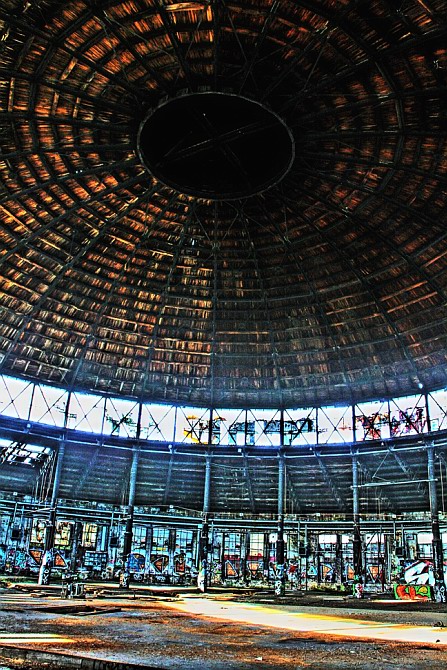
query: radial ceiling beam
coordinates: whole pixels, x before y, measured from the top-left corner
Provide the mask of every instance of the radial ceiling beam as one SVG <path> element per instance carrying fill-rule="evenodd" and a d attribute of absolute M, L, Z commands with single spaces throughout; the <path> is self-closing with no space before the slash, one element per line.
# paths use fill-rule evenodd
<path fill-rule="evenodd" d="M 87 57 L 80 51 L 70 47 L 68 41 L 63 39 L 63 33 L 58 35 L 58 39 L 51 36 L 48 32 L 41 30 L 34 24 L 15 16 L 9 11 L 0 10 L 0 18 L 7 24 L 28 34 L 41 38 L 48 46 L 51 50 L 58 49 L 63 51 L 76 59 L 92 70 L 98 72 L 108 80 L 115 83 L 123 88 L 139 99 L 144 92 L 137 86 L 108 70 L 102 66 L 100 61 L 94 61 Z M 102 106 L 108 104 L 108 101 L 93 99 L 93 102 Z M 117 102 L 115 103 L 111 102 L 111 106 L 116 106 L 117 110 L 122 111 L 123 105 Z M 87 20 L 89 16 L 94 18 L 94 13 L 88 10 L 87 14 L 82 17 Z M 73 89 L 73 94 L 76 98 L 82 93 L 79 89 Z M 26 73 L 20 70 L 20 76 L 27 77 Z M 59 85 L 52 79 L 51 84 L 55 86 Z M 49 86 L 46 81 L 44 85 Z M 65 88 L 65 83 L 61 85 Z"/>
<path fill-rule="evenodd" d="M 162 0 L 155 0 L 155 4 L 167 33 L 181 70 L 184 74 L 189 86 L 191 90 L 194 90 L 194 85 L 192 73 L 182 50 L 182 46 L 177 37 L 176 32 L 167 11 L 161 1 Z"/>
<path fill-rule="evenodd" d="M 330 473 L 326 464 L 323 459 L 319 450 L 311 446 L 311 450 L 315 457 L 322 473 L 325 481 L 329 487 L 333 497 L 337 503 L 340 510 L 346 512 L 348 508 L 347 501 L 341 493 L 335 483 Z"/>
<path fill-rule="evenodd" d="M 346 267 L 350 270 L 364 289 L 373 299 L 377 309 L 394 334 L 397 342 L 399 343 L 402 354 L 412 371 L 412 374 L 418 377 L 419 373 L 418 369 L 414 360 L 410 355 L 404 341 L 404 334 L 397 327 L 381 300 L 374 285 L 362 273 L 360 269 L 357 269 L 352 258 L 348 256 L 343 248 L 333 236 L 328 234 L 327 230 L 321 231 L 315 223 L 303 215 L 305 219 L 325 243 L 329 244 L 338 254 L 344 258 Z M 366 228 L 371 235 L 377 235 L 377 228 L 373 229 L 372 224 L 367 224 L 364 220 L 354 214 L 350 213 L 349 218 L 360 228 Z M 397 252 L 411 269 L 418 272 L 423 275 L 425 281 L 429 281 L 431 287 L 434 283 L 432 279 L 428 277 L 425 271 L 411 262 L 407 254 Z M 441 302 L 447 305 L 447 300 L 443 289 L 433 286 L 433 288 L 440 296 Z M 391 242 L 385 240 L 385 245 L 391 249 L 396 253 L 396 249 L 392 247 Z M 348 215 L 336 206 L 337 213 Z"/>
<path fill-rule="evenodd" d="M 85 256 L 89 249 L 93 248 L 98 242 L 99 237 L 105 235 L 108 231 L 108 227 L 104 225 L 101 230 L 98 236 L 92 237 L 86 245 L 81 247 L 80 252 L 69 261 L 44 293 L 41 294 L 38 300 L 33 306 L 33 310 L 23 322 L 20 328 L 17 329 L 7 352 L 0 363 L 0 371 L 4 368 L 15 347 L 21 339 L 23 334 L 27 329 L 33 318 L 33 315 L 37 313 L 57 287 L 65 278 L 67 270 L 73 267 L 79 259 Z M 128 206 L 119 214 L 115 218 L 115 222 L 122 220 L 126 215 L 131 206 Z M 96 316 L 96 326 L 98 323 L 99 318 L 108 303 L 106 300 Z M 92 337 L 90 334 L 84 346 L 84 353 L 89 348 Z M 142 196 L 140 200 L 143 201 L 147 199 L 151 193 L 150 191 Z M 78 370 L 82 364 L 83 358 L 82 356 L 76 365 Z M 28 237 L 37 237 L 39 230 L 34 234 L 32 234 Z M 77 371 L 73 377 L 73 383 L 76 381 Z M 24 246 L 28 239 L 26 238 Z M 3 262 L 4 256 L 0 262 Z M 116 278 L 115 285 L 118 282 Z M 17 247 L 13 249 L 16 251 Z"/>
<path fill-rule="evenodd" d="M 279 356 L 277 346 L 274 335 L 272 320 L 270 312 L 270 307 L 266 291 L 262 268 L 258 256 L 254 239 L 250 232 L 245 215 L 242 213 L 242 222 L 249 248 L 249 254 L 252 258 L 254 262 L 256 278 L 260 291 L 264 305 L 264 315 L 265 321 L 269 324 L 268 333 L 270 344 L 270 351 L 272 363 L 273 382 L 274 390 L 278 394 L 279 400 L 279 405 L 283 407 L 283 390 L 281 381 L 282 374 L 278 360 Z"/>
<path fill-rule="evenodd" d="M 261 28 L 257 37 L 255 46 L 249 60 L 246 61 L 241 82 L 239 85 L 239 93 L 242 94 L 246 83 L 252 72 L 255 66 L 264 43 L 268 35 L 268 29 L 278 10 L 280 5 L 279 0 L 273 0 L 266 14 Z"/>
<path fill-rule="evenodd" d="M 395 512 L 400 512 L 402 508 L 397 497 L 392 493 L 392 501 L 388 496 L 383 493 L 382 488 L 378 499 L 385 502 L 388 509 L 392 510 Z M 359 469 L 362 473 L 364 480 L 368 483 L 374 483 L 373 478 L 369 470 L 364 461 L 361 460 L 361 454 L 356 453 L 358 461 L 357 459 Z"/>
<path fill-rule="evenodd" d="M 75 479 L 73 483 L 72 490 L 72 496 L 75 500 L 79 494 L 82 494 L 82 491 L 95 465 L 97 464 L 101 449 L 98 446 L 93 453 L 90 459 L 87 464 L 82 467 L 83 473 L 80 479 Z"/>
<path fill-rule="evenodd" d="M 135 32 L 127 25 L 125 21 L 118 22 L 108 14 L 106 9 L 99 3 L 95 1 L 94 8 L 96 17 L 103 27 L 105 34 L 107 34 L 107 29 L 102 19 L 106 22 L 112 33 L 118 38 L 119 42 L 127 48 L 135 60 L 165 92 L 172 96 L 175 92 L 175 89 L 169 85 L 169 80 L 165 80 L 155 69 L 150 66 L 147 59 L 143 59 L 136 49 L 133 46 L 129 38 L 122 34 L 127 32 L 129 36 L 135 38 L 135 36 L 141 39 L 141 35 Z M 135 20 L 137 23 L 137 18 L 135 15 Z M 127 75 L 126 80 L 128 81 Z"/>
<path fill-rule="evenodd" d="M 193 203 L 189 211 L 188 217 L 182 229 L 181 235 L 171 261 L 170 267 L 160 296 L 156 321 L 152 331 L 147 357 L 145 361 L 143 379 L 141 386 L 141 393 L 143 394 L 144 390 L 147 386 L 158 336 L 163 316 L 166 310 L 170 291 L 172 284 L 174 273 L 179 262 L 180 257 L 184 250 L 185 239 L 191 225 L 194 214 L 195 204 Z M 179 196 L 175 193 L 169 204 Z M 163 209 L 157 219 L 160 220 L 164 211 Z"/>
<path fill-rule="evenodd" d="M 297 491 L 290 472 L 289 468 L 286 467 L 286 495 L 288 490 L 291 500 L 291 501 L 297 513 L 302 513 L 302 505 L 298 496 Z"/>
<path fill-rule="evenodd" d="M 398 464 L 400 468 L 404 473 L 410 480 L 414 480 L 417 485 L 416 487 L 419 492 L 424 495 L 428 495 L 428 490 L 426 485 L 421 483 L 420 479 L 420 475 L 415 474 L 412 468 L 403 460 L 394 447 L 389 447 L 389 450 L 395 460 Z"/>
<path fill-rule="evenodd" d="M 242 452 L 243 462 L 243 471 L 246 483 L 248 493 L 249 497 L 251 512 L 256 515 L 256 505 L 251 478 L 249 467 L 249 461 L 248 461 L 245 448 L 244 447 Z"/>
<path fill-rule="evenodd" d="M 168 466 L 166 478 L 165 489 L 163 497 L 163 505 L 167 505 L 168 503 L 170 492 L 172 478 L 172 474 L 174 466 L 175 454 L 175 449 L 172 447 L 170 451 L 170 454 Z"/>

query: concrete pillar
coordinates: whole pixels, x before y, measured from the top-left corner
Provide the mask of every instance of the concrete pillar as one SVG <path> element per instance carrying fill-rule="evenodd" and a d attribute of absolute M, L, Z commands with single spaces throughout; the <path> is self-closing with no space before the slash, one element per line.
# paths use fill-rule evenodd
<path fill-rule="evenodd" d="M 285 554 L 284 531 L 284 507 L 285 485 L 285 466 L 284 455 L 280 451 L 278 463 L 278 525 L 277 532 L 276 555 L 276 568 L 275 591 L 275 595 L 285 595 Z"/>
<path fill-rule="evenodd" d="M 225 531 L 222 531 L 221 536 L 221 548 L 220 552 L 221 574 L 221 581 L 225 583 L 226 577 L 226 565 L 225 561 L 226 549 L 226 535 Z"/>
<path fill-rule="evenodd" d="M 125 527 L 123 542 L 123 551 L 122 555 L 123 567 L 123 571 L 120 578 L 120 588 L 129 588 L 130 575 L 129 575 L 127 563 L 131 552 L 132 544 L 133 524 L 137 477 L 140 450 L 139 446 L 134 446 L 132 453 L 132 460 L 129 478 L 128 503 L 126 512 Z"/>
<path fill-rule="evenodd" d="M 73 530 L 73 537 L 71 553 L 71 558 L 70 556 L 71 564 L 71 572 L 75 574 L 77 569 L 77 564 L 79 552 L 79 548 L 81 544 L 83 531 L 83 525 L 81 521 L 76 521 Z"/>
<path fill-rule="evenodd" d="M 151 561 L 152 548 L 153 538 L 153 527 L 151 523 L 147 528 L 145 546 L 145 566 L 144 575 L 145 579 L 148 579 L 150 575 Z"/>
<path fill-rule="evenodd" d="M 334 583 L 343 583 L 343 553 L 342 534 L 338 533 L 336 534 L 335 557 L 335 562 L 333 578 Z"/>
<path fill-rule="evenodd" d="M 39 570 L 38 581 L 38 585 L 46 585 L 50 583 L 52 569 L 54 561 L 54 541 L 56 528 L 57 506 L 57 502 L 60 484 L 65 448 L 65 440 L 60 440 L 58 451 L 56 458 L 56 464 L 53 481 L 52 494 L 50 505 L 50 511 L 45 533 L 44 550 L 42 556 L 42 562 Z"/>
<path fill-rule="evenodd" d="M 264 533 L 263 554 L 263 574 L 265 583 L 269 584 L 270 564 L 270 533 Z"/>
<path fill-rule="evenodd" d="M 250 531 L 246 529 L 244 536 L 244 541 L 243 545 L 244 549 L 241 562 L 241 568 L 243 581 L 247 586 L 251 580 L 251 573 L 249 567 L 250 543 Z"/>
<path fill-rule="evenodd" d="M 209 574 L 208 559 L 209 527 L 208 522 L 208 518 L 210 507 L 211 479 L 211 454 L 207 454 L 205 464 L 205 475 L 202 524 L 199 536 L 199 554 L 198 577 L 198 587 L 201 592 L 206 593 L 208 586 L 208 578 Z"/>
<path fill-rule="evenodd" d="M 442 540 L 440 532 L 438 503 L 436 485 L 434 458 L 434 454 L 435 450 L 433 445 L 429 445 L 427 449 L 428 472 L 429 488 L 430 513 L 433 538 L 432 542 L 433 550 L 433 564 L 435 583 L 433 591 L 434 601 L 443 603 L 447 602 L 446 590 L 446 586 L 444 578 L 443 553 Z"/>
<path fill-rule="evenodd" d="M 360 527 L 360 512 L 358 480 L 358 460 L 356 455 L 352 455 L 352 478 L 353 500 L 353 547 L 354 579 L 357 584 L 362 585 L 363 581 L 362 558 L 362 545 Z M 363 590 L 360 586 L 355 594 L 361 597 Z"/>

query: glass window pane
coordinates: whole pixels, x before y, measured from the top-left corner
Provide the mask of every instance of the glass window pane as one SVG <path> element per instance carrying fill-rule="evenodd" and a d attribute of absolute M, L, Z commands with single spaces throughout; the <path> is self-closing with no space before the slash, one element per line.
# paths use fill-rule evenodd
<path fill-rule="evenodd" d="M 30 406 L 33 388 L 33 383 L 7 376 L 0 376 L 0 413 L 7 416 L 28 420 L 29 416 Z"/>
<path fill-rule="evenodd" d="M 207 444 L 209 439 L 209 430 L 210 410 L 205 408 L 189 407 L 179 407 L 177 410 L 176 425 L 175 442 L 180 443 L 186 443 Z"/>
<path fill-rule="evenodd" d="M 47 459 L 51 452 L 50 448 L 29 444 L 24 444 L 8 440 L 0 439 L 0 464 L 7 463 L 17 465 L 21 464 L 30 465 L 34 467 L 43 464 Z"/>
<path fill-rule="evenodd" d="M 216 409 L 215 413 L 220 419 L 220 444 L 225 445 L 245 445 L 246 420 L 246 411 L 241 409 Z M 253 430 L 252 435 L 248 438 L 249 440 L 254 439 L 254 421 L 252 425 Z"/>
<path fill-rule="evenodd" d="M 353 441 L 352 414 L 352 410 L 351 406 L 345 406 L 343 407 L 326 407 L 318 409 L 317 419 L 318 421 L 318 444 L 330 444 L 350 442 Z"/>
<path fill-rule="evenodd" d="M 420 394 L 416 396 L 402 397 L 390 401 L 390 417 L 391 435 L 394 437 L 405 435 L 413 435 L 422 433 L 428 431 L 425 396 Z"/>
<path fill-rule="evenodd" d="M 139 403 L 135 401 L 131 401 L 114 398 L 107 398 L 106 405 L 104 428 L 104 433 L 127 438 L 132 438 L 136 437 L 138 416 Z"/>
<path fill-rule="evenodd" d="M 141 423 L 141 431 L 140 438 L 148 440 L 155 441 L 174 442 L 174 431 L 176 411 L 176 407 L 168 405 L 148 404 L 143 404 L 142 408 Z"/>
<path fill-rule="evenodd" d="M 305 409 L 299 409 L 285 410 L 284 415 L 284 441 L 285 445 L 293 445 L 316 444 L 317 440 L 317 412 L 316 408 L 307 408 Z"/>
<path fill-rule="evenodd" d="M 73 393 L 70 398 L 69 413 L 67 425 L 70 428 L 83 431 L 102 434 L 103 429 L 105 405 L 105 398 L 98 395 L 79 393 Z"/>
<path fill-rule="evenodd" d="M 362 441 L 380 439 L 386 439 L 390 437 L 390 429 L 388 405 L 387 401 L 374 401 L 376 402 L 361 403 L 355 406 L 356 436 L 356 441 Z"/>
<path fill-rule="evenodd" d="M 247 411 L 247 425 L 253 433 L 253 436 L 249 433 L 247 444 L 254 444 L 257 446 L 279 446 L 281 442 L 281 412 L 277 410 L 270 410 L 256 409 Z"/>
<path fill-rule="evenodd" d="M 442 430 L 447 428 L 447 390 L 441 390 L 429 394 L 428 399 L 428 403 L 430 419 L 431 430 L 435 431 Z"/>
<path fill-rule="evenodd" d="M 61 389 L 39 384 L 35 384 L 30 417 L 32 421 L 39 422 L 54 426 L 63 427 L 65 422 L 65 416 L 66 404 L 68 400 L 68 392 Z"/>

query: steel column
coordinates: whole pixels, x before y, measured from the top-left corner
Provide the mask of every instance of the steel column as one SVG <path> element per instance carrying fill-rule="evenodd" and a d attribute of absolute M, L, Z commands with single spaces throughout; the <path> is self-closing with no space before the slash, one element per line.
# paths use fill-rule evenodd
<path fill-rule="evenodd" d="M 360 584 L 363 582 L 362 567 L 362 546 L 360 526 L 360 512 L 359 493 L 358 470 L 358 461 L 357 457 L 354 453 L 352 456 L 352 479 L 353 501 L 353 550 L 354 576 L 355 582 Z"/>
<path fill-rule="evenodd" d="M 427 449 L 430 512 L 433 540 L 432 539 L 433 553 L 433 566 L 435 582 L 433 596 L 435 601 L 444 603 L 447 602 L 446 587 L 444 576 L 443 555 L 443 550 L 439 522 L 439 515 L 436 483 L 434 457 L 435 450 L 433 445 L 429 445 Z"/>
<path fill-rule="evenodd" d="M 75 521 L 73 532 L 73 539 L 71 553 L 71 559 L 70 572 L 76 575 L 78 564 L 79 548 L 81 544 L 83 531 L 83 523 L 80 521 Z"/>
<path fill-rule="evenodd" d="M 276 550 L 276 568 L 275 591 L 275 595 L 285 595 L 285 568 L 284 564 L 285 560 L 284 531 L 284 508 L 285 486 L 285 465 L 284 454 L 280 451 L 278 463 L 278 524 Z"/>
<path fill-rule="evenodd" d="M 205 464 L 205 478 L 204 487 L 203 510 L 203 516 L 201 529 L 199 537 L 199 554 L 198 577 L 198 587 L 201 592 L 206 593 L 208 585 L 208 555 L 209 533 L 208 517 L 210 508 L 211 476 L 211 454 L 207 454 Z"/>
<path fill-rule="evenodd" d="M 336 533 L 335 558 L 335 569 L 332 582 L 341 584 L 343 581 L 343 553 L 342 534 Z"/>
<path fill-rule="evenodd" d="M 61 478 L 63 461 L 65 452 L 65 441 L 61 440 L 59 444 L 53 481 L 52 494 L 48 521 L 46 526 L 44 548 L 41 564 L 39 571 L 38 580 L 38 585 L 49 585 L 51 576 L 51 570 L 53 566 L 54 558 L 54 541 L 56 528 L 57 502 Z"/>
<path fill-rule="evenodd" d="M 129 581 L 130 577 L 128 567 L 128 562 L 132 547 L 132 540 L 136 491 L 137 477 L 140 449 L 138 445 L 132 449 L 132 461 L 129 479 L 128 503 L 127 507 L 125 527 L 123 542 L 123 550 L 122 554 L 123 570 L 120 580 L 120 588 L 129 588 Z"/>
<path fill-rule="evenodd" d="M 242 576 L 245 584 L 248 585 L 251 580 L 251 573 L 249 565 L 250 547 L 250 531 L 246 529 L 244 540 L 244 549 L 243 560 L 241 561 L 242 567 Z"/>

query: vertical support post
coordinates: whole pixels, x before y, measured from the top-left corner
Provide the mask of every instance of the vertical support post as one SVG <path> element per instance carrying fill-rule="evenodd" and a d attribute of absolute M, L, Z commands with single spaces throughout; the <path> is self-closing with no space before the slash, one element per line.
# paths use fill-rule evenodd
<path fill-rule="evenodd" d="M 283 408 L 280 412 L 280 442 L 281 448 L 283 448 L 285 444 L 285 424 L 284 415 L 284 411 Z"/>
<path fill-rule="evenodd" d="M 226 552 L 226 535 L 225 531 L 222 531 L 221 536 L 221 550 L 220 554 L 221 572 L 221 579 L 222 583 L 224 583 L 226 579 L 226 558 L 225 560 Z"/>
<path fill-rule="evenodd" d="M 138 444 L 132 449 L 132 459 L 129 480 L 128 503 L 127 507 L 125 527 L 123 542 L 123 551 L 122 556 L 123 566 L 123 570 L 120 577 L 120 588 L 129 588 L 130 575 L 128 569 L 128 562 L 132 547 L 132 540 L 135 502 L 137 477 L 140 449 Z"/>
<path fill-rule="evenodd" d="M 83 531 L 83 523 L 79 521 L 75 521 L 75 524 L 73 530 L 73 537 L 71 553 L 70 560 L 70 572 L 74 575 L 76 574 L 77 570 L 79 555 L 79 548 L 81 544 Z"/>
<path fill-rule="evenodd" d="M 298 519 L 297 530 L 298 530 L 297 535 L 298 560 L 298 564 L 297 571 L 298 569 L 297 582 L 297 588 L 301 589 L 302 583 L 302 549 L 301 532 L 300 519 Z"/>
<path fill-rule="evenodd" d="M 249 567 L 250 547 L 250 531 L 246 529 L 244 540 L 244 549 L 243 560 L 241 561 L 242 565 L 242 577 L 245 584 L 248 585 L 251 580 L 251 572 Z"/>
<path fill-rule="evenodd" d="M 342 533 L 336 533 L 335 556 L 335 569 L 333 575 L 333 582 L 342 584 L 343 580 L 343 554 Z"/>
<path fill-rule="evenodd" d="M 206 454 L 205 469 L 205 478 L 204 489 L 202 526 L 199 538 L 199 555 L 198 578 L 198 587 L 200 591 L 204 593 L 207 591 L 209 570 L 208 565 L 208 554 L 209 532 L 208 518 L 210 507 L 211 475 L 211 453 Z"/>
<path fill-rule="evenodd" d="M 360 527 L 360 511 L 358 481 L 358 460 L 356 454 L 352 454 L 352 478 L 353 500 L 353 544 L 354 590 L 354 596 L 361 598 L 363 594 L 362 559 L 362 545 Z"/>
<path fill-rule="evenodd" d="M 277 538 L 276 551 L 276 567 L 275 594 L 281 596 L 285 594 L 285 568 L 284 564 L 285 560 L 284 525 L 284 506 L 285 484 L 285 466 L 284 455 L 281 450 L 278 455 L 278 519 Z"/>
<path fill-rule="evenodd" d="M 51 570 L 53 566 L 54 558 L 54 541 L 56 529 L 57 506 L 57 502 L 61 478 L 62 468 L 65 450 L 65 441 L 63 438 L 59 444 L 56 460 L 56 465 L 54 474 L 49 516 L 45 532 L 45 539 L 41 565 L 39 570 L 38 585 L 49 585 L 51 576 Z"/>
<path fill-rule="evenodd" d="M 387 401 L 387 420 L 389 431 L 390 437 L 394 437 L 393 429 L 393 425 L 391 417 L 391 408 L 389 398 Z"/>
<path fill-rule="evenodd" d="M 428 432 L 431 432 L 432 428 L 431 427 L 431 422 L 429 404 L 429 394 L 426 392 L 424 395 L 425 402 L 426 416 L 426 420 L 427 428 Z"/>
<path fill-rule="evenodd" d="M 438 503 L 437 496 L 435 471 L 434 456 L 435 449 L 433 444 L 427 446 L 428 474 L 431 524 L 433 537 L 432 543 L 433 551 L 433 566 L 435 582 L 433 593 L 434 601 L 443 603 L 447 602 L 446 587 L 444 577 L 443 554 L 442 540 L 440 532 Z"/>
<path fill-rule="evenodd" d="M 147 527 L 146 539 L 145 544 L 145 570 L 144 579 L 148 580 L 150 575 L 151 563 L 152 548 L 153 540 L 153 527 L 151 523 Z"/>
<path fill-rule="evenodd" d="M 247 410 L 245 410 L 244 415 L 245 416 L 244 423 L 244 446 L 247 446 L 248 442 L 248 414 Z M 236 442 L 237 440 L 237 433 L 236 435 Z"/>
<path fill-rule="evenodd" d="M 357 436 L 356 415 L 356 407 L 354 403 L 351 407 L 351 418 L 353 433 L 353 442 L 355 443 L 357 440 Z"/>
<path fill-rule="evenodd" d="M 209 412 L 208 431 L 208 437 L 207 435 L 208 443 L 208 447 L 212 446 L 213 440 L 213 435 L 214 415 L 214 410 L 210 408 Z"/>
<path fill-rule="evenodd" d="M 308 534 L 308 526 L 306 522 L 305 526 L 304 535 L 305 557 L 305 590 L 307 593 L 308 585 L 308 569 L 309 565 L 308 560 L 308 545 L 309 541 Z"/>
<path fill-rule="evenodd" d="M 270 569 L 270 548 L 269 533 L 264 533 L 263 556 L 263 572 L 264 580 L 267 584 L 269 583 Z"/>
<path fill-rule="evenodd" d="M 382 592 L 385 592 L 385 587 L 387 580 L 389 583 L 388 568 L 389 544 L 388 540 L 388 536 L 385 532 L 384 537 L 384 544 L 383 555 L 381 563 L 382 570 L 381 571 L 381 580 Z"/>

